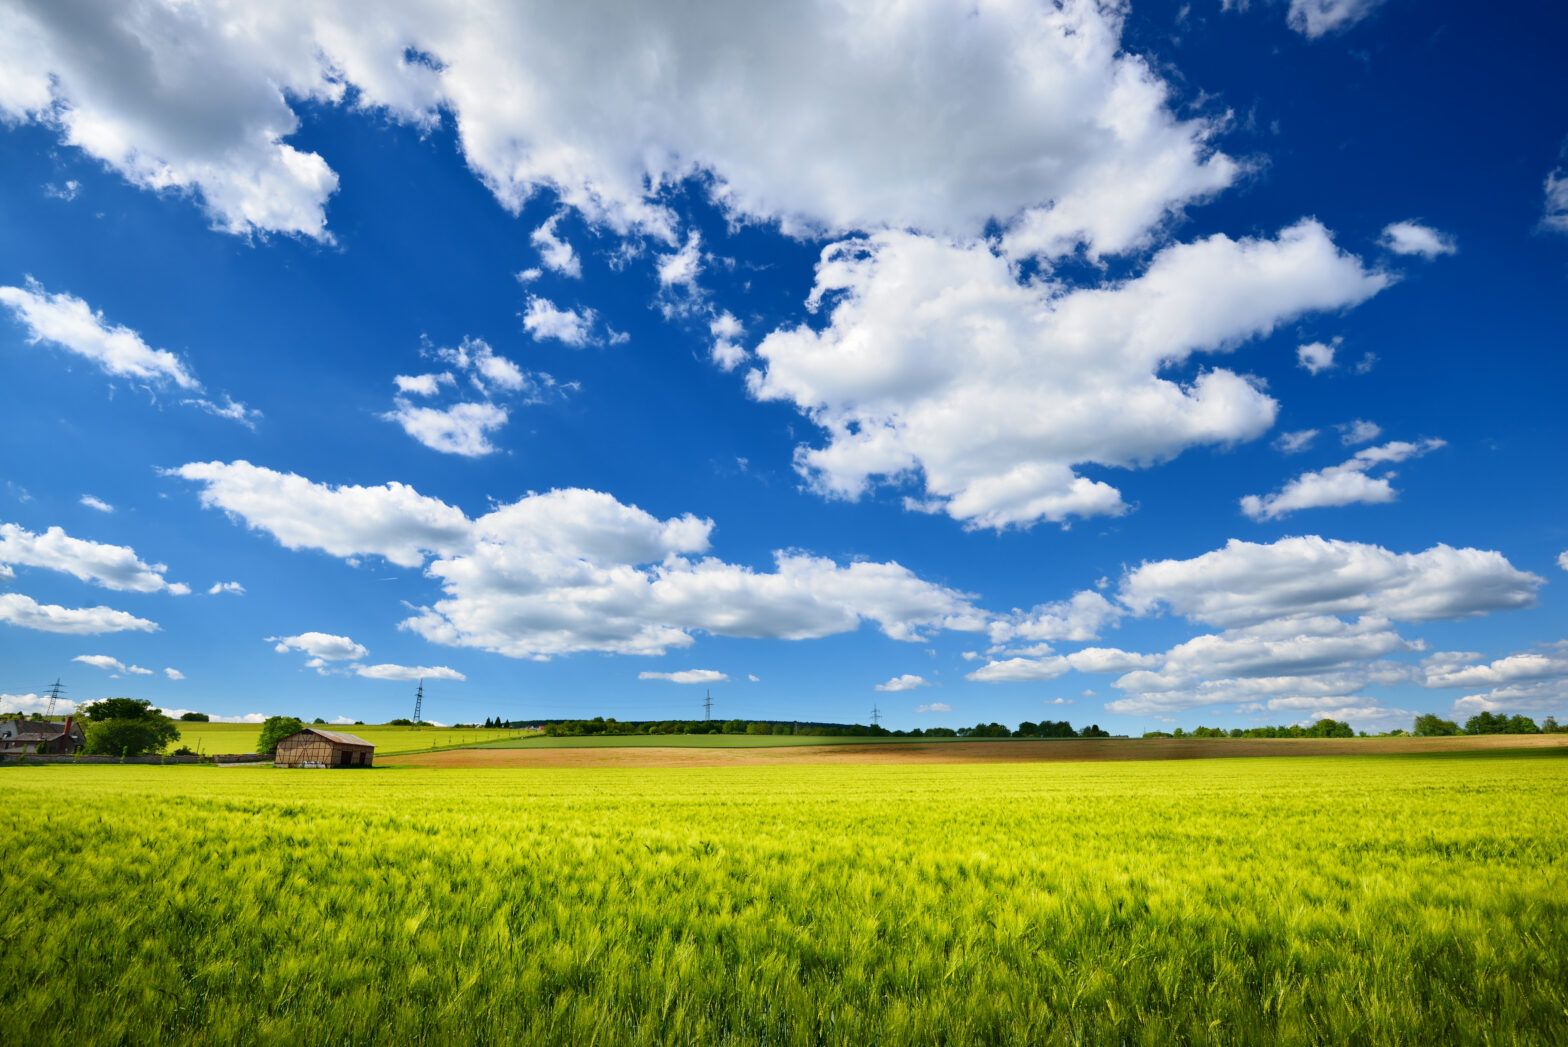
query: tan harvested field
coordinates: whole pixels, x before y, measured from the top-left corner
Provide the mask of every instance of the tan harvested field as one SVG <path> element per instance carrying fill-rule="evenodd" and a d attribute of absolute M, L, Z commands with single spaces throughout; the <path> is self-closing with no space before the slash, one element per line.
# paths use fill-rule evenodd
<path fill-rule="evenodd" d="M 380 765 L 439 767 L 700 767 L 886 764 L 958 764 L 1172 760 L 1272 756 L 1316 756 L 1370 754 L 1425 754 L 1476 750 L 1568 748 L 1568 734 L 1547 735 L 1422 738 L 1307 739 L 1003 740 L 847 744 L 769 748 L 625 747 L 526 749 L 467 749 L 376 758 Z"/>

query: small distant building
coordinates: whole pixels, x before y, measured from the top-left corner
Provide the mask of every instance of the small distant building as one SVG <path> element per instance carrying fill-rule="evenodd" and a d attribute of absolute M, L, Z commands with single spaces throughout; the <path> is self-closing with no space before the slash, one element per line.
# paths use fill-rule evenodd
<path fill-rule="evenodd" d="M 279 767 L 368 767 L 373 765 L 374 744 L 354 735 L 315 728 L 307 728 L 279 740 L 273 764 Z"/>
<path fill-rule="evenodd" d="M 20 755 L 29 753 L 55 755 L 73 755 L 85 746 L 85 731 L 73 717 L 68 717 L 64 722 L 23 720 L 19 718 L 0 722 L 0 755 Z"/>

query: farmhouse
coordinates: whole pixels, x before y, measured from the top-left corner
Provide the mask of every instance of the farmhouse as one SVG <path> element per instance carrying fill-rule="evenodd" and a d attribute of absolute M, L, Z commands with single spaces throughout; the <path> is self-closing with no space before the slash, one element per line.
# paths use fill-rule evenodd
<path fill-rule="evenodd" d="M 367 767 L 373 764 L 374 745 L 354 735 L 312 728 L 306 728 L 280 740 L 277 747 L 274 764 L 280 767 Z"/>
<path fill-rule="evenodd" d="M 19 718 L 0 722 L 0 755 L 17 755 L 29 753 L 70 755 L 80 751 L 85 744 L 85 732 L 73 717 L 68 717 L 63 724 L 51 721 L 27 721 Z"/>

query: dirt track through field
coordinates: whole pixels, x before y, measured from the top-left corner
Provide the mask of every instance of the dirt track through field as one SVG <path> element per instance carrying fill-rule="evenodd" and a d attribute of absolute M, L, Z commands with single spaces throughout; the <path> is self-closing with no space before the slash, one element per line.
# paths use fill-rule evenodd
<path fill-rule="evenodd" d="M 1199 739 L 910 742 L 752 748 L 643 747 L 467 749 L 435 753 L 377 757 L 378 765 L 452 767 L 700 767 L 873 764 L 940 764 L 1018 762 L 1066 762 L 1197 759 L 1236 757 L 1429 753 L 1477 750 L 1568 748 L 1568 735 L 1422 738 L 1312 739 Z"/>

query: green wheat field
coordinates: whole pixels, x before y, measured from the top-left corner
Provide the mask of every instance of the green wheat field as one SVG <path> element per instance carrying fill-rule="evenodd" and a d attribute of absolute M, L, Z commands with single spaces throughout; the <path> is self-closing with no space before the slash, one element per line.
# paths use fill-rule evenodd
<path fill-rule="evenodd" d="M 0 769 L 0 891 L 11 904 L 0 929 L 1 1042 L 21 1044 L 1155 1044 L 1188 1043 L 1457 1044 L 1564 1043 L 1568 1022 L 1568 761 L 1558 752 L 986 765 L 689 768 L 379 769 L 356 773 L 282 771 L 259 767 L 11 766 Z"/>

